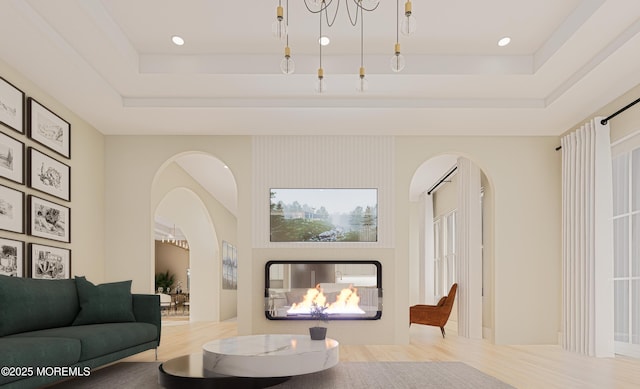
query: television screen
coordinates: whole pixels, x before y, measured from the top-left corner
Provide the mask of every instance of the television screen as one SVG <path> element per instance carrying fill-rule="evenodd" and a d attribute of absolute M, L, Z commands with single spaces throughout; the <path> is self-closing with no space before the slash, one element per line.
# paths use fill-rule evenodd
<path fill-rule="evenodd" d="M 377 242 L 377 189 L 283 189 L 270 189 L 270 242 Z"/>

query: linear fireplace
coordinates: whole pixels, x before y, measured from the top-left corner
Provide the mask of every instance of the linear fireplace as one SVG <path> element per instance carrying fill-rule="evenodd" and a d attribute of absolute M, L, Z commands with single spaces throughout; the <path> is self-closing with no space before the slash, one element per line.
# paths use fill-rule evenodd
<path fill-rule="evenodd" d="M 265 265 L 265 316 L 271 320 L 310 320 L 310 308 L 315 305 L 325 306 L 331 320 L 378 320 L 382 314 L 382 267 L 380 261 L 370 260 L 272 260 Z"/>

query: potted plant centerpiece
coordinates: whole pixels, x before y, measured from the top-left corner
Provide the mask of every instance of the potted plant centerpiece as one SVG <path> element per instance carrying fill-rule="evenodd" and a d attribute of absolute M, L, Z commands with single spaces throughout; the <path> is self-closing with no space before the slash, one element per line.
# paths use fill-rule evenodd
<path fill-rule="evenodd" d="M 315 301 L 311 307 L 310 312 L 311 318 L 317 321 L 317 325 L 309 328 L 310 336 L 312 340 L 324 340 L 326 336 L 327 328 L 320 325 L 320 322 L 328 323 L 329 319 L 329 314 L 326 312 L 327 306 L 318 305 Z"/>

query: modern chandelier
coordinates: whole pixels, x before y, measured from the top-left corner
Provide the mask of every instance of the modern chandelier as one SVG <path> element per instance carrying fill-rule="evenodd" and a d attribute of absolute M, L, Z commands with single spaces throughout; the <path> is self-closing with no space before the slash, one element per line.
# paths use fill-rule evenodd
<path fill-rule="evenodd" d="M 324 25 L 330 28 L 334 25 L 342 1 L 352 27 L 360 28 L 360 65 L 357 79 L 356 90 L 363 92 L 367 90 L 368 84 L 366 77 L 364 62 L 364 18 L 365 12 L 372 12 L 378 9 L 381 0 L 303 0 L 305 6 L 310 13 L 319 16 L 319 35 L 318 39 L 319 51 L 319 65 L 315 90 L 319 93 L 325 92 L 327 88 L 322 61 L 322 30 Z M 392 72 L 401 72 L 407 63 L 400 49 L 399 34 L 410 35 L 415 32 L 417 26 L 415 18 L 412 13 L 412 5 L 411 0 L 405 0 L 403 17 L 400 16 L 400 0 L 396 0 L 396 41 L 390 63 Z M 272 26 L 272 32 L 275 38 L 286 41 L 284 51 L 284 56 L 280 64 L 281 71 L 285 74 L 293 74 L 295 70 L 295 63 L 291 55 L 291 49 L 289 45 L 289 0 L 286 0 L 286 9 L 282 5 L 282 0 L 278 0 L 276 18 Z"/>

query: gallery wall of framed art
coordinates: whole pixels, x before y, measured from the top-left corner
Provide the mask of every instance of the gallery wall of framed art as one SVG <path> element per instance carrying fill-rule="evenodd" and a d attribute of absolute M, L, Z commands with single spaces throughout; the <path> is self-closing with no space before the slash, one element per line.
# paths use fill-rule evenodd
<path fill-rule="evenodd" d="M 71 250 L 68 246 L 71 242 L 71 156 L 71 124 L 53 111 L 32 97 L 27 95 L 14 84 L 0 75 L 0 275 L 46 279 L 62 279 L 71 277 Z"/>

